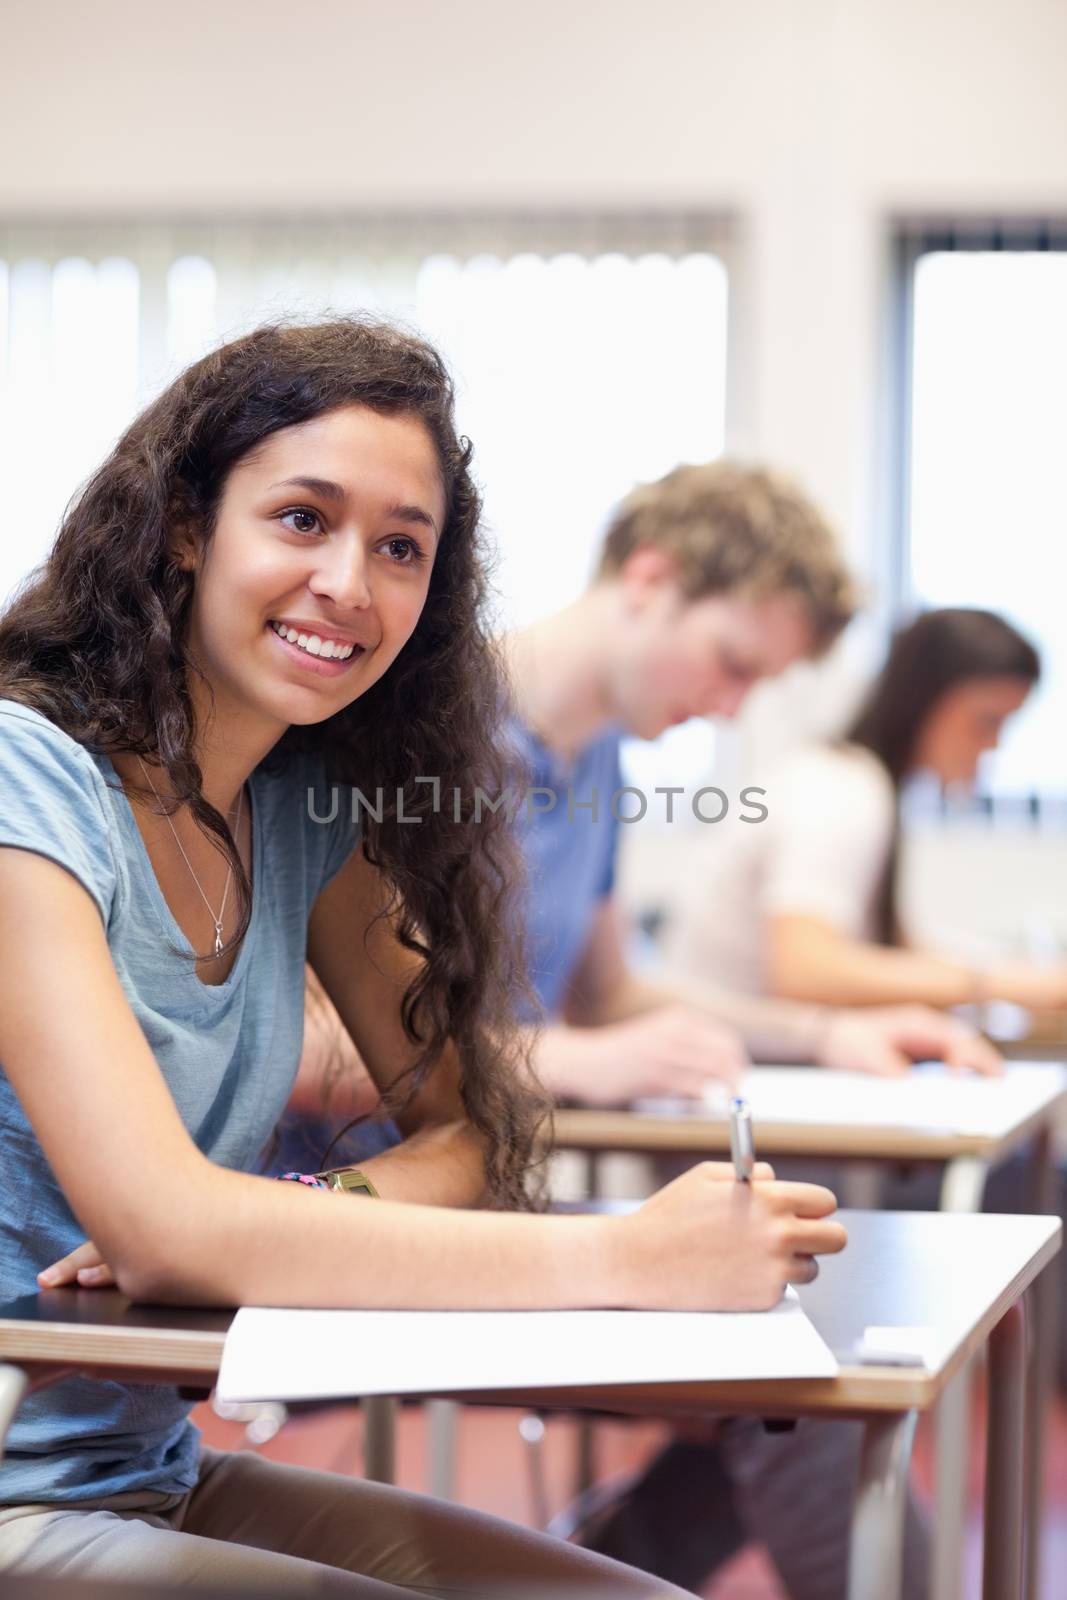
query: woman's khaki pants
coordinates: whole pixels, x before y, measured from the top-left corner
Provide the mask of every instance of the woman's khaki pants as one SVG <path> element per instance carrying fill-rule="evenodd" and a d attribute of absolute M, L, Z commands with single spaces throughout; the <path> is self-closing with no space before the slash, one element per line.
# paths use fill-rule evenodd
<path fill-rule="evenodd" d="M 153 1581 L 174 1586 L 251 1588 L 267 1594 L 336 1592 L 363 1600 L 398 1600 L 402 1596 L 530 1598 L 543 1596 L 681 1600 L 681 1592 L 666 1583 L 566 1543 L 483 1514 L 375 1483 L 268 1461 L 251 1452 L 225 1453 L 204 1449 L 197 1486 L 181 1497 L 142 1493 L 61 1505 L 0 1506 L 0 1572 L 105 1581 Z"/>

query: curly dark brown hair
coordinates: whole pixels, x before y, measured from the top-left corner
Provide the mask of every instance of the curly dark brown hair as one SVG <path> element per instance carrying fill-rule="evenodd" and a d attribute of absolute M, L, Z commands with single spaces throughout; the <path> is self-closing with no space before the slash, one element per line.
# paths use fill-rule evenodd
<path fill-rule="evenodd" d="M 460 1055 L 464 1108 L 485 1141 L 488 1197 L 495 1206 L 528 1205 L 548 1105 L 532 1074 L 513 1008 L 526 988 L 514 899 L 522 868 L 506 812 L 485 811 L 470 824 L 470 796 L 502 793 L 514 779 L 500 732 L 506 697 L 485 619 L 487 564 L 469 442 L 455 432 L 452 380 L 436 350 L 409 331 L 367 316 L 345 316 L 310 325 L 271 324 L 227 344 L 190 367 L 139 416 L 68 508 L 46 564 L 29 578 L 0 618 L 0 693 L 33 707 L 94 753 L 150 755 L 166 768 L 175 797 L 232 862 L 241 913 L 232 944 L 243 938 L 251 916 L 251 886 L 225 819 L 205 800 L 194 745 L 196 731 L 185 639 L 195 580 L 168 552 L 168 538 L 179 520 L 210 542 L 227 473 L 268 435 L 348 404 L 419 418 L 434 441 L 446 503 L 446 517 L 420 621 L 394 665 L 356 701 L 318 725 L 290 727 L 264 761 L 265 770 L 284 770 L 300 751 L 321 755 L 329 782 L 403 795 L 404 812 L 434 825 L 398 826 L 395 805 L 364 821 L 363 848 L 387 885 L 400 941 L 421 960 L 401 1005 L 404 1029 L 419 1053 L 384 1110 L 394 1112 L 416 1092 L 451 1040 Z M 439 776 L 442 795 L 460 791 L 466 811 L 425 816 L 431 796 L 412 780 L 423 773 Z"/>

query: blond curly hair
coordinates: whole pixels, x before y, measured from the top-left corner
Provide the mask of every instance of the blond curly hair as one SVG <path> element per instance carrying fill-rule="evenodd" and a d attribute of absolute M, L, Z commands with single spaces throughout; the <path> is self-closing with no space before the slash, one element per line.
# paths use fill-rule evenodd
<path fill-rule="evenodd" d="M 789 478 L 775 471 L 727 459 L 704 464 L 679 466 L 657 482 L 638 486 L 616 508 L 606 532 L 597 577 L 602 579 L 616 576 L 635 549 L 650 546 L 668 553 L 677 565 L 680 587 L 691 600 L 711 594 L 736 593 L 759 598 L 782 593 L 795 594 L 802 601 L 811 623 L 814 656 L 824 654 L 858 609 L 859 595 L 832 529 L 817 508 Z"/>

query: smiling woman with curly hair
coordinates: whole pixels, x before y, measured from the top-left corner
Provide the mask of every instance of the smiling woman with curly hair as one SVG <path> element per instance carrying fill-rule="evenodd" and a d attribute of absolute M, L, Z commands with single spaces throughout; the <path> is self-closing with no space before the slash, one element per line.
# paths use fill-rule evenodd
<path fill-rule="evenodd" d="M 699 1168 L 628 1218 L 521 1215 L 544 1109 L 510 1018 L 522 971 L 512 935 L 517 873 L 505 814 L 477 804 L 509 781 L 497 734 L 505 700 L 482 620 L 483 562 L 469 445 L 455 434 L 451 382 L 437 354 L 418 338 L 372 319 L 340 318 L 313 326 L 267 326 L 210 354 L 183 374 L 136 420 L 69 509 L 50 557 L 0 618 L 0 1299 L 71 1281 L 117 1285 L 134 1297 L 181 1303 L 388 1307 L 729 1306 L 772 1304 L 784 1285 L 783 1239 L 807 1256 L 844 1240 L 833 1224 L 798 1219 L 773 1183 L 757 1187 L 743 1217 L 719 1169 Z M 30 1397 L 14 1423 L 0 1475 L 0 1570 L 360 1594 L 502 1593 L 514 1585 L 652 1596 L 668 1588 L 576 1549 L 393 1489 L 202 1449 L 179 1390 L 70 1379 Z M 307 958 L 405 1139 L 364 1166 L 357 1198 L 252 1174 L 297 1073 Z"/>

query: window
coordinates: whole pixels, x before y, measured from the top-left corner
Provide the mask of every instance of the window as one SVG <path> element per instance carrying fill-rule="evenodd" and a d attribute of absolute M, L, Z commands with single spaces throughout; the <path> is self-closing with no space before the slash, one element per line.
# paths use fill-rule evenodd
<path fill-rule="evenodd" d="M 725 426 L 727 291 L 723 227 L 707 217 L 369 219 L 344 226 L 315 222 L 0 231 L 0 487 L 9 530 L 0 545 L 0 603 L 46 554 L 65 504 L 138 409 L 183 367 L 217 343 L 272 317 L 362 308 L 398 317 L 437 342 L 456 376 L 458 423 L 475 442 L 475 471 L 485 493 L 485 519 L 500 553 L 495 579 L 498 623 L 518 626 L 577 597 L 589 577 L 607 511 L 635 482 L 657 478 L 679 462 L 707 460 L 722 452 Z M 710 768 L 714 735 L 703 722 L 668 732 L 654 749 L 639 753 L 643 777 L 698 783 Z"/>
<path fill-rule="evenodd" d="M 906 441 L 907 498 L 902 583 L 904 605 L 973 605 L 1000 611 L 1034 640 L 1043 657 L 1043 682 L 1005 732 L 1001 747 L 988 761 L 983 784 L 994 797 L 1067 795 L 1067 634 L 1063 622 L 1067 580 L 1067 516 L 1062 485 L 1063 442 L 1067 432 L 1067 234 L 938 236 L 923 229 L 905 245 L 909 315 L 910 424 Z"/>
<path fill-rule="evenodd" d="M 683 219 L 569 223 L 485 219 L 480 223 L 254 226 L 144 230 L 116 228 L 83 237 L 76 228 L 0 236 L 0 485 L 15 537 L 4 538 L 0 560 L 0 600 L 45 555 L 66 501 L 137 409 L 186 364 L 217 342 L 273 316 L 364 308 L 399 317 L 438 343 L 456 375 L 459 426 L 475 440 L 475 465 L 501 561 L 497 576 L 501 621 L 521 623 L 575 596 L 587 580 L 605 512 L 634 482 L 659 476 L 681 460 L 707 460 L 721 451 L 724 435 L 727 279 L 711 223 Z"/>

